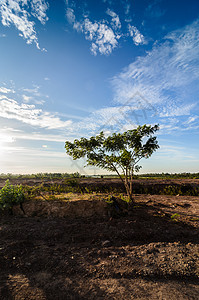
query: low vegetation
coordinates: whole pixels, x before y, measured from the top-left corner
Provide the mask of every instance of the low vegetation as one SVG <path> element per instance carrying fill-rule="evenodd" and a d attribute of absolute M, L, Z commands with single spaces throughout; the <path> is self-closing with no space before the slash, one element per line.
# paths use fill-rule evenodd
<path fill-rule="evenodd" d="M 15 185 L 15 186 L 10 184 L 9 180 L 7 180 L 4 186 L 0 191 L 0 209 L 4 210 L 6 209 L 12 211 L 13 206 L 16 205 L 20 205 L 24 202 L 25 198 L 25 193 L 24 195 L 23 187 L 20 185 Z"/>
<path fill-rule="evenodd" d="M 72 194 L 77 197 L 83 196 L 88 198 L 92 195 L 98 195 L 98 198 L 106 196 L 109 197 L 113 196 L 118 197 L 122 200 L 127 199 L 125 187 L 119 179 L 113 179 L 75 178 L 66 178 L 62 180 L 50 180 L 48 181 L 40 180 L 31 186 L 32 181 L 27 179 L 19 185 L 12 179 L 12 185 L 8 179 L 0 191 L 0 210 L 9 210 L 11 213 L 13 206 L 18 205 L 23 209 L 23 202 L 31 200 L 40 199 L 47 201 L 58 200 L 56 199 L 67 201 L 66 200 L 71 198 L 70 195 Z M 199 187 L 197 183 L 187 182 L 189 183 L 174 181 L 168 183 L 159 179 L 150 181 L 146 179 L 134 179 L 132 191 L 134 195 L 144 194 L 147 195 L 160 195 L 183 196 L 199 196 Z"/>

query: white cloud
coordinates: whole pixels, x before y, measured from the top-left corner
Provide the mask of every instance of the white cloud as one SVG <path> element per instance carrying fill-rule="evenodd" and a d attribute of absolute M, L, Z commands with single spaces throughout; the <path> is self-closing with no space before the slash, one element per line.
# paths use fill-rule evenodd
<path fill-rule="evenodd" d="M 186 120 L 185 124 L 189 124 L 195 122 L 197 119 L 198 121 L 199 116 L 193 116 L 189 117 L 187 121 Z"/>
<path fill-rule="evenodd" d="M 29 132 L 25 132 L 21 130 L 15 128 L 11 128 L 5 127 L 0 129 L 0 136 L 4 136 L 6 140 L 6 136 L 8 140 L 8 141 L 23 140 L 27 141 L 29 140 L 36 141 L 51 142 L 64 143 L 66 138 L 66 136 L 58 133 L 54 134 L 52 134 L 47 131 L 44 132 L 46 133 L 32 132 L 31 131 L 31 135 Z"/>
<path fill-rule="evenodd" d="M 199 19 L 193 23 L 180 30 L 173 32 L 164 39 L 162 44 L 156 45 L 144 56 L 138 58 L 118 75 L 114 77 L 112 81 L 115 94 L 115 101 L 118 103 L 124 103 L 130 99 L 135 95 L 137 91 L 150 103 L 155 106 L 157 111 L 163 116 L 177 116 L 190 114 L 190 110 L 198 103 L 198 98 L 195 97 L 199 92 L 199 86 L 198 82 L 199 74 Z"/>
<path fill-rule="evenodd" d="M 15 93 L 15 91 L 14 90 L 3 87 L 0 87 L 0 93 L 5 93 L 3 94 L 11 93 Z"/>
<path fill-rule="evenodd" d="M 100 109 L 92 113 L 95 120 L 97 120 L 98 125 L 104 126 L 116 125 L 118 124 L 119 126 L 119 123 L 124 121 L 125 117 L 127 117 L 127 113 L 129 112 L 131 108 L 128 106 L 111 106 L 113 107 L 108 107 Z"/>
<path fill-rule="evenodd" d="M 36 133 L 28 134 L 22 133 L 24 134 L 20 134 L 16 135 L 16 138 L 21 139 L 27 140 L 42 141 L 55 142 L 64 143 L 66 139 L 66 137 L 58 134 L 54 135 L 50 134 L 42 134 Z"/>
<path fill-rule="evenodd" d="M 125 14 L 128 16 L 129 15 L 131 6 L 130 3 L 127 3 L 125 7 Z"/>
<path fill-rule="evenodd" d="M 181 116 L 190 115 L 190 111 L 195 107 L 195 104 L 191 104 L 180 106 L 177 107 L 175 104 L 171 107 L 170 106 L 164 107 L 163 106 L 162 110 L 159 115 L 161 116 L 159 117 L 166 117 Z"/>
<path fill-rule="evenodd" d="M 98 110 L 93 111 L 88 117 L 79 122 L 75 123 L 73 134 L 76 136 L 80 136 L 85 133 L 89 135 L 97 134 L 101 131 L 108 132 L 120 132 L 135 128 L 139 125 L 139 121 L 144 119 L 146 124 L 147 118 L 145 113 L 140 104 L 135 105 L 135 102 L 132 106 L 131 103 L 126 103 L 128 104 L 117 106 L 113 106 L 102 108 Z"/>
<path fill-rule="evenodd" d="M 188 117 L 186 121 L 182 121 L 185 119 L 185 116 L 190 114 L 190 112 L 185 110 L 184 115 L 177 115 L 169 116 L 162 114 L 163 119 L 161 119 L 160 126 L 160 130 L 161 134 L 169 135 L 171 134 L 175 134 L 175 135 L 180 133 L 183 134 L 186 132 L 190 132 L 193 133 L 193 132 L 198 130 L 199 129 L 198 116 L 193 116 Z"/>
<path fill-rule="evenodd" d="M 31 97 L 26 95 L 22 95 L 22 97 L 25 103 L 27 103 L 33 98 Z"/>
<path fill-rule="evenodd" d="M 21 161 L 25 159 L 27 159 L 27 157 L 36 158 L 41 158 L 41 165 L 42 165 L 44 161 L 42 161 L 44 157 L 47 158 L 47 157 L 60 158 L 66 159 L 66 154 L 63 150 L 63 152 L 57 151 L 52 151 L 41 147 L 41 149 L 37 149 L 28 147 L 14 147 L 12 144 L 12 147 L 4 147 L 4 148 L 7 152 L 9 155 L 9 161 L 12 160 L 16 161 L 18 158 L 20 162 Z M 37 161 L 37 165 L 36 167 L 38 168 L 39 163 Z M 24 169 L 27 169 L 25 167 L 24 165 Z M 53 162 L 51 161 L 48 164 Z"/>
<path fill-rule="evenodd" d="M 23 91 L 26 92 L 34 94 L 36 96 L 40 96 L 40 91 L 39 93 L 40 86 L 36 85 L 33 85 L 33 88 L 22 88 Z"/>
<path fill-rule="evenodd" d="M 94 22 L 90 21 L 86 16 L 82 22 L 80 22 L 76 21 L 76 18 L 74 14 L 74 10 L 70 8 L 68 8 L 66 14 L 68 21 L 72 24 L 74 29 L 85 34 L 85 38 L 90 41 L 92 42 L 91 45 L 91 50 L 92 54 L 97 55 L 97 51 L 101 54 L 107 55 L 111 53 L 113 50 L 118 44 L 118 40 L 120 36 L 116 34 L 111 26 L 107 25 L 105 21 L 101 21 L 97 22 L 97 21 Z"/>
<path fill-rule="evenodd" d="M 129 34 L 132 38 L 136 46 L 137 46 L 141 44 L 145 44 L 147 43 L 144 37 L 139 31 L 136 27 L 129 24 L 128 23 L 128 28 Z"/>
<path fill-rule="evenodd" d="M 49 96 L 41 93 L 40 90 L 40 86 L 34 84 L 33 87 L 34 88 L 22 88 L 18 91 L 22 91 L 23 94 L 19 96 L 21 96 L 23 98 L 24 102 L 29 103 L 31 99 L 32 103 L 39 105 L 43 105 L 45 102 L 44 98 L 49 98 Z"/>
<path fill-rule="evenodd" d="M 82 14 L 82 20 L 78 21 L 76 18 L 74 9 L 75 5 L 73 7 L 69 7 L 67 3 L 67 8 L 66 15 L 68 22 L 72 25 L 75 30 L 84 34 L 87 40 L 91 41 L 91 52 L 94 56 L 98 53 L 105 55 L 111 54 L 114 49 L 118 47 L 119 41 L 122 37 L 127 38 L 125 37 L 131 36 L 133 41 L 135 45 L 146 44 L 146 41 L 144 37 L 135 26 L 131 26 L 129 23 L 128 32 L 122 32 L 122 24 L 119 16 L 114 11 L 109 8 L 106 10 L 106 14 L 111 18 L 111 20 L 107 19 L 103 19 L 98 21 L 91 21 L 91 18 L 88 18 L 88 15 Z M 130 8 L 128 5 L 126 8 L 128 12 Z"/>
<path fill-rule="evenodd" d="M 106 13 L 108 14 L 108 15 L 112 17 L 112 21 L 111 24 L 112 22 L 112 27 L 117 30 L 120 29 L 121 29 L 121 23 L 118 15 L 114 12 L 109 9 L 108 8 Z"/>
<path fill-rule="evenodd" d="M 67 19 L 69 23 L 73 24 L 77 21 L 76 20 L 74 13 L 74 10 L 71 8 L 67 8 L 66 15 Z"/>
<path fill-rule="evenodd" d="M 14 138 L 13 137 L 8 135 L 3 132 L 0 132 L 0 142 L 1 144 L 8 143 L 13 143 L 14 142 Z"/>
<path fill-rule="evenodd" d="M 96 45 L 98 47 L 98 51 L 102 54 L 110 54 L 114 48 L 116 48 L 118 44 L 118 39 L 121 37 L 116 36 L 112 29 L 105 24 L 99 24 L 99 27 L 96 33 L 96 37 L 94 40 L 95 47 L 93 48 L 92 46 L 92 50 L 96 49 Z M 96 54 L 95 51 L 94 54 Z"/>
<path fill-rule="evenodd" d="M 2 19 L 2 25 L 7 26 L 13 25 L 20 31 L 19 35 L 24 38 L 27 42 L 29 44 L 35 43 L 38 49 L 40 49 L 37 34 L 35 30 L 35 22 L 30 20 L 30 13 L 28 12 L 29 2 L 31 6 L 31 14 L 36 18 L 43 24 L 48 20 L 46 13 L 48 7 L 47 3 L 43 0 L 19 0 L 21 1 L 13 0 L 1 0 L 0 5 L 0 12 Z"/>
<path fill-rule="evenodd" d="M 51 113 L 43 111 L 42 109 L 37 109 L 35 105 L 24 104 L 24 103 L 20 104 L 16 101 L 5 96 L 1 96 L 0 99 L 0 117 L 8 119 L 12 119 L 17 120 L 30 125 L 42 128 L 51 129 L 58 129 L 65 128 L 70 129 L 72 124 L 72 121 L 68 120 L 67 121 L 63 121 L 58 117 Z"/>
<path fill-rule="evenodd" d="M 47 14 L 46 16 L 46 12 L 48 8 L 48 3 L 44 0 L 31 0 L 32 15 L 38 19 L 42 24 L 45 24 L 48 19 Z"/>

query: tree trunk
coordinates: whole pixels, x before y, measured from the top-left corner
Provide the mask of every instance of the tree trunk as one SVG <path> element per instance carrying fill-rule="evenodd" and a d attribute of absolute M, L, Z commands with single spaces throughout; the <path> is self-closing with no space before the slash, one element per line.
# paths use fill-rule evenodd
<path fill-rule="evenodd" d="M 129 184 L 128 175 L 128 169 L 126 169 L 126 175 L 124 171 L 125 179 L 122 178 L 122 177 L 115 166 L 113 165 L 112 165 L 119 177 L 123 183 L 126 189 L 127 194 L 129 201 L 129 203 L 132 203 L 133 202 L 132 193 L 132 175 L 131 177 L 130 182 Z"/>
<path fill-rule="evenodd" d="M 128 179 L 126 179 L 125 182 L 125 186 L 127 194 L 127 195 L 130 203 L 131 202 L 133 201 L 132 194 L 132 185 L 130 181 L 130 184 Z"/>

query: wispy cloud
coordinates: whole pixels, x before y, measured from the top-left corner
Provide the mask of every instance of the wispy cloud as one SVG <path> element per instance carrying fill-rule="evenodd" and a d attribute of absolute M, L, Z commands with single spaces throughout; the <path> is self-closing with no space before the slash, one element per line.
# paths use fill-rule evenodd
<path fill-rule="evenodd" d="M 137 46 L 141 44 L 146 44 L 147 42 L 144 37 L 139 31 L 136 27 L 129 24 L 128 25 L 128 29 L 130 37 L 132 37 L 133 40 L 135 45 Z"/>
<path fill-rule="evenodd" d="M 22 97 L 25 103 L 29 103 L 29 101 L 33 98 L 31 96 L 23 95 L 22 96 Z"/>
<path fill-rule="evenodd" d="M 37 85 L 34 84 L 32 88 L 22 88 L 21 90 L 28 93 L 34 94 L 36 96 L 40 96 L 40 92 L 39 91 L 40 87 L 41 86 Z"/>
<path fill-rule="evenodd" d="M 7 146 L 5 147 L 6 153 L 3 158 L 10 161 L 8 162 L 12 162 L 13 167 L 18 159 L 19 159 L 20 163 L 23 159 L 23 162 L 26 161 L 24 168 L 25 170 L 28 162 L 29 163 L 30 163 L 29 159 L 27 158 L 31 157 L 33 162 L 35 158 L 36 160 L 37 158 L 38 167 L 37 165 L 37 169 L 40 164 L 42 166 L 41 169 L 43 168 L 43 161 L 44 157 L 47 158 L 61 159 L 60 158 L 66 159 L 66 155 L 64 151 L 57 151 L 54 149 L 49 149 L 41 146 L 41 148 L 21 147 L 21 146 L 16 147 L 12 146 Z M 48 166 L 50 166 L 52 161 L 52 160 L 48 162 Z M 13 169 L 11 167 L 11 173 L 13 173 Z M 31 166 L 31 169 L 35 167 L 33 166 L 35 165 Z M 38 158 L 40 161 L 40 163 L 38 163 Z M 1 162 L 1 168 L 2 166 L 2 160 Z M 62 159 L 62 165 L 63 163 L 64 159 L 63 161 Z"/>
<path fill-rule="evenodd" d="M 158 45 L 154 45 L 153 49 L 144 56 L 138 58 L 123 71 L 112 79 L 113 88 L 115 93 L 115 101 L 118 103 L 124 103 L 130 99 L 138 91 L 150 103 L 154 106 L 159 113 L 159 116 L 180 116 L 190 114 L 192 109 L 199 103 L 197 96 L 199 92 L 199 86 L 198 82 L 199 74 L 199 20 L 196 21 L 182 29 L 172 32 L 166 36 L 164 40 Z"/>
<path fill-rule="evenodd" d="M 86 39 L 91 42 L 91 53 L 94 55 L 100 54 L 107 55 L 111 54 L 114 49 L 118 47 L 119 42 L 122 38 L 126 38 L 130 36 L 135 45 L 145 44 L 147 43 L 144 37 L 140 32 L 135 26 L 129 24 L 126 30 L 126 17 L 129 13 L 130 6 L 128 3 L 125 7 L 125 26 L 123 26 L 119 15 L 113 10 L 108 7 L 105 12 L 108 17 L 97 21 L 92 21 L 92 19 L 88 17 L 89 14 L 82 13 L 78 21 L 75 12 L 76 5 L 73 1 L 73 5 L 69 5 L 67 0 L 67 8 L 66 15 L 68 22 L 72 25 L 75 30 L 84 34 Z"/>
<path fill-rule="evenodd" d="M 48 95 L 42 94 L 40 90 L 41 88 L 40 86 L 33 84 L 33 87 L 29 88 L 23 88 L 19 89 L 19 95 L 23 100 L 26 103 L 30 103 L 31 100 L 32 104 L 41 105 L 43 105 L 45 103 L 45 99 L 48 98 Z"/>
<path fill-rule="evenodd" d="M 130 3 L 126 3 L 125 8 L 125 14 L 128 16 L 130 12 L 130 7 L 131 7 Z"/>
<path fill-rule="evenodd" d="M 19 1 L 15 0 L 1 0 L 0 5 L 0 12 L 2 20 L 2 25 L 7 26 L 13 25 L 20 31 L 19 35 L 25 39 L 28 45 L 29 44 L 35 43 L 38 49 L 40 49 L 37 34 L 35 28 L 35 21 L 30 20 L 32 15 L 37 19 L 43 24 L 48 20 L 46 13 L 48 6 L 47 2 L 44 0 L 23 0 Z M 31 8 L 31 10 L 29 14 L 29 4 Z"/>
<path fill-rule="evenodd" d="M 31 4 L 32 12 L 31 12 L 33 16 L 39 20 L 42 24 L 45 24 L 48 19 L 47 14 L 46 16 L 46 12 L 48 8 L 48 3 L 44 0 L 30 0 Z"/>
<path fill-rule="evenodd" d="M 197 132 L 199 128 L 199 121 L 198 116 L 189 116 L 188 118 L 188 112 L 187 115 L 180 116 L 176 115 L 172 117 L 168 117 L 164 116 L 163 117 L 160 121 L 160 129 L 161 134 L 166 135 L 180 135 L 185 133 L 186 132 L 191 132 L 193 135 L 194 131 Z"/>
<path fill-rule="evenodd" d="M 198 122 L 199 116 L 192 116 L 190 117 L 189 117 L 187 121 L 186 120 L 185 124 L 190 124 L 196 121 L 197 120 Z"/>
<path fill-rule="evenodd" d="M 166 12 L 166 10 L 165 9 L 161 9 L 159 5 L 162 0 L 156 0 L 152 2 L 147 6 L 146 11 L 147 16 L 151 17 L 152 18 L 159 18 L 163 16 Z"/>
<path fill-rule="evenodd" d="M 0 117 L 8 119 L 12 119 L 20 121 L 27 124 L 41 128 L 52 129 L 59 129 L 64 128 L 69 130 L 71 128 L 72 122 L 73 121 L 67 120 L 68 121 L 63 121 L 52 113 L 41 110 L 43 109 L 36 108 L 36 106 L 35 105 L 25 104 L 24 103 L 20 104 L 15 100 L 9 98 L 5 96 L 0 96 Z"/>
<path fill-rule="evenodd" d="M 12 142 L 16 140 L 25 140 L 25 141 L 29 140 L 36 141 L 55 142 L 60 143 L 64 143 L 66 138 L 65 135 L 59 133 L 55 134 L 50 133 L 46 131 L 44 132 L 46 133 L 31 132 L 31 135 L 29 132 L 25 132 L 22 130 L 17 130 L 16 128 L 4 127 L 0 129 L 0 137 L 4 137 L 4 140 L 10 142 Z"/>
<path fill-rule="evenodd" d="M 190 148 L 188 152 L 187 146 L 178 146 L 170 145 L 167 143 L 163 142 L 161 145 L 159 151 L 158 149 L 157 158 L 159 159 L 166 158 L 167 161 L 171 161 L 175 160 L 181 163 L 182 165 L 182 172 L 185 172 L 184 168 L 184 164 L 188 162 L 197 162 L 199 161 L 197 156 L 195 152 L 190 150 Z M 189 171 L 189 167 L 187 165 L 188 169 Z"/>
<path fill-rule="evenodd" d="M 11 89 L 4 87 L 0 87 L 0 93 L 6 94 L 10 93 L 14 93 L 16 92 L 12 89 Z"/>
<path fill-rule="evenodd" d="M 152 110 L 150 106 L 147 107 L 148 104 L 144 103 L 137 103 L 137 104 L 129 102 L 123 105 L 114 105 L 96 110 L 92 112 L 89 116 L 78 122 L 74 123 L 73 130 L 73 134 L 77 137 L 85 135 L 89 135 L 87 136 L 98 134 L 101 130 L 107 133 L 120 132 L 135 128 L 143 122 L 147 124 L 148 118 L 148 110 Z M 146 104 L 144 109 L 143 104 Z"/>
<path fill-rule="evenodd" d="M 170 107 L 170 106 L 163 107 L 159 113 L 160 117 L 168 117 L 181 116 L 190 115 L 191 111 L 195 106 L 197 104 L 190 104 L 186 105 L 178 106 L 174 104 Z"/>
<path fill-rule="evenodd" d="M 13 143 L 14 142 L 14 138 L 11 136 L 6 134 L 7 132 L 0 130 L 0 143 L 2 144 Z"/>
<path fill-rule="evenodd" d="M 112 27 L 116 30 L 121 29 L 121 23 L 118 15 L 113 11 L 109 9 L 108 8 L 106 12 L 110 17 L 111 15 L 112 19 L 111 23 Z"/>
<path fill-rule="evenodd" d="M 117 47 L 120 36 L 114 32 L 113 28 L 106 24 L 105 20 L 99 22 L 95 21 L 94 22 L 90 21 L 87 17 L 81 22 L 76 21 L 76 18 L 74 14 L 74 10 L 68 7 L 67 12 L 67 16 L 68 20 L 72 25 L 73 23 L 73 28 L 80 32 L 84 33 L 87 40 L 91 41 L 91 50 L 92 54 L 97 55 L 97 51 L 101 54 L 106 54 L 104 55 L 110 54 L 113 50 L 113 49 Z M 116 19 L 114 19 L 114 20 L 114 27 L 119 26 L 118 19 L 116 24 Z"/>

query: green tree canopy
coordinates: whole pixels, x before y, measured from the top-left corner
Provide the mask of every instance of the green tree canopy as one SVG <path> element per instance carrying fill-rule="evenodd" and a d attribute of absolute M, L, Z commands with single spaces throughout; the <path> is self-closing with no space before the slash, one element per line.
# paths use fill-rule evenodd
<path fill-rule="evenodd" d="M 129 198 L 132 201 L 132 179 L 134 172 L 139 170 L 138 162 L 143 158 L 149 158 L 155 150 L 159 148 L 157 140 L 154 134 L 159 128 L 158 124 L 153 126 L 142 125 L 144 126 L 139 126 L 135 129 L 127 131 L 123 133 L 114 133 L 108 137 L 102 132 L 94 137 L 88 139 L 83 137 L 79 139 L 75 139 L 73 143 L 68 141 L 65 142 L 66 153 L 75 160 L 85 157 L 88 165 L 96 166 L 103 169 L 116 172 L 124 184 Z"/>

